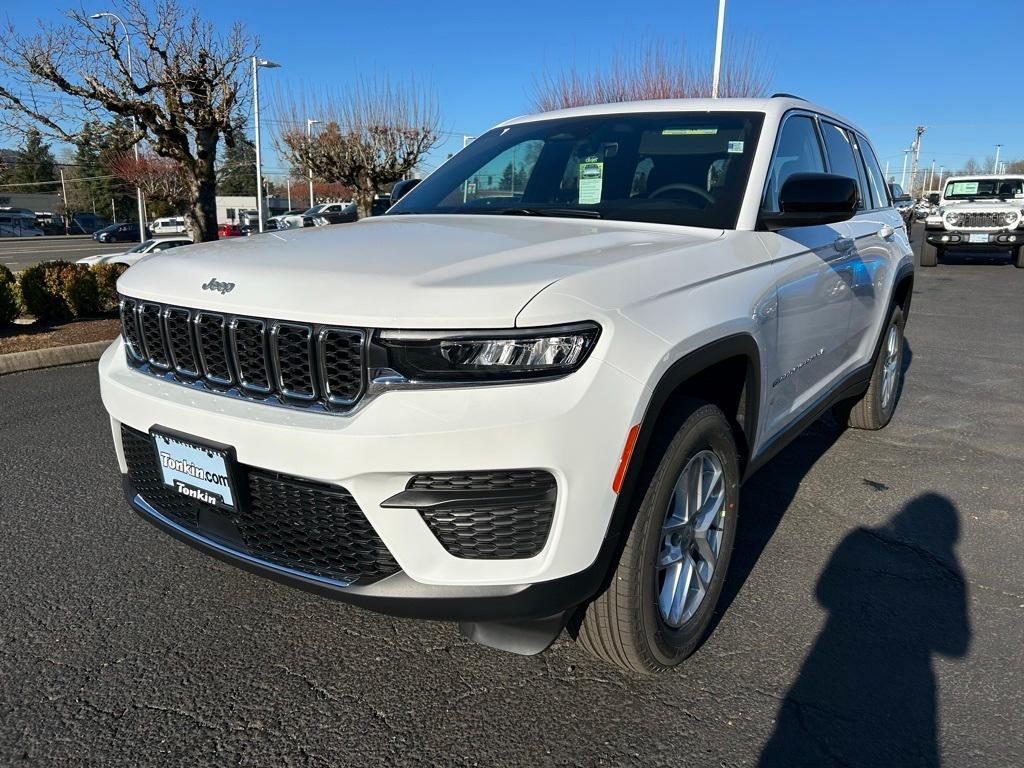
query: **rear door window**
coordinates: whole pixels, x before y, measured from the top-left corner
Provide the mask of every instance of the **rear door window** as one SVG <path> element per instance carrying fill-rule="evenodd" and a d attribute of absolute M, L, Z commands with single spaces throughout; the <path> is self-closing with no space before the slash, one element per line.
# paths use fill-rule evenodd
<path fill-rule="evenodd" d="M 826 150 L 829 160 L 831 173 L 848 177 L 855 180 L 858 186 L 859 208 L 864 209 L 867 198 L 865 194 L 863 177 L 864 173 L 862 168 L 858 169 L 858 164 L 850 138 L 846 131 L 835 124 L 823 122 L 822 127 Z"/>
<path fill-rule="evenodd" d="M 883 174 L 872 147 L 866 138 L 858 136 L 858 144 L 867 169 L 872 194 L 876 207 L 884 208 L 890 206 L 891 202 L 888 195 L 888 189 L 885 183 Z"/>

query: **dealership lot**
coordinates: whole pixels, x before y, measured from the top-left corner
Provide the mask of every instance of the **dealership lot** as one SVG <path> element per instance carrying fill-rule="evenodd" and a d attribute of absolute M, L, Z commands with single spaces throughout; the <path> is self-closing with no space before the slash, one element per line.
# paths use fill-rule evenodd
<path fill-rule="evenodd" d="M 841 431 L 824 418 L 765 468 L 744 488 L 743 517 L 720 622 L 704 647 L 677 672 L 654 678 L 631 678 L 591 660 L 566 635 L 542 657 L 520 658 L 470 644 L 452 626 L 391 619 L 297 592 L 221 564 L 166 538 L 132 514 L 124 502 L 93 365 L 0 377 L 0 685 L 0 764 L 367 765 L 753 765 L 779 765 L 767 742 L 819 764 L 928 765 L 937 750 L 946 765 L 1010 766 L 1024 764 L 1024 522 L 1024 274 L 1001 259 L 956 259 L 934 269 L 919 270 L 907 335 L 910 357 L 902 400 L 891 427 L 877 433 Z"/>

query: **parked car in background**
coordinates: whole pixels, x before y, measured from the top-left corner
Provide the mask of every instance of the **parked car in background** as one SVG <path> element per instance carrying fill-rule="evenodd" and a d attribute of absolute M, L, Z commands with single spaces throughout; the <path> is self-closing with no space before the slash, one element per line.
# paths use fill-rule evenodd
<path fill-rule="evenodd" d="M 192 240 L 187 237 L 165 237 L 149 239 L 126 251 L 122 252 L 89 256 L 79 259 L 76 263 L 89 265 L 106 264 L 112 263 L 125 265 L 130 267 L 147 255 L 192 244 Z"/>
<path fill-rule="evenodd" d="M 315 218 L 319 215 L 327 215 L 324 222 L 331 223 L 341 223 L 335 220 L 337 214 L 347 216 L 347 221 L 354 221 L 358 219 L 358 211 L 354 202 L 333 202 L 319 204 L 297 215 L 286 216 L 284 220 L 289 228 L 298 228 L 315 226 Z"/>
<path fill-rule="evenodd" d="M 280 229 L 288 228 L 288 224 L 286 222 L 287 217 L 300 215 L 305 212 L 306 209 L 291 209 L 283 213 L 272 216 L 267 219 L 268 222 L 273 221 L 275 222 L 275 228 Z"/>
<path fill-rule="evenodd" d="M 150 228 L 153 235 L 155 236 L 181 234 L 187 231 L 186 218 L 176 216 L 159 218 L 153 221 Z"/>
<path fill-rule="evenodd" d="M 900 185 L 895 183 L 888 184 L 894 206 L 901 216 L 907 229 L 908 235 L 910 234 L 913 217 L 914 200 L 910 194 L 906 193 Z"/>
<path fill-rule="evenodd" d="M 322 211 L 313 217 L 312 222 L 314 226 L 324 226 L 354 222 L 358 220 L 358 215 L 356 207 L 354 206 L 340 211 L 332 210 L 326 210 Z M 305 223 L 304 226 L 309 226 Z"/>
<path fill-rule="evenodd" d="M 105 243 L 112 242 L 126 242 L 139 241 L 139 227 L 137 223 L 133 222 L 128 222 L 124 223 L 112 224 L 104 228 L 97 231 L 93 234 L 93 239 L 99 242 Z M 145 230 L 143 240 L 148 239 L 151 235 L 148 226 Z"/>
<path fill-rule="evenodd" d="M 423 180 L 418 178 L 404 179 L 399 181 L 394 184 L 390 193 L 389 200 L 390 204 L 394 205 L 419 184 Z"/>
<path fill-rule="evenodd" d="M 920 259 L 921 267 L 935 267 L 947 250 L 980 253 L 1009 253 L 1015 267 L 1024 269 L 1024 175 L 979 175 L 975 176 L 955 176 L 948 179 L 937 201 L 936 213 L 926 219 L 925 241 L 922 245 Z"/>
<path fill-rule="evenodd" d="M 239 237 L 244 235 L 242 227 L 237 224 L 228 222 L 220 225 L 218 229 L 218 237 L 222 238 Z"/>
<path fill-rule="evenodd" d="M 26 209 L 6 208 L 0 208 L 0 237 L 40 237 L 44 235 L 44 231 L 37 221 L 35 213 Z"/>
<path fill-rule="evenodd" d="M 142 262 L 120 278 L 122 337 L 99 360 L 99 377 L 128 504 L 158 530 L 231 563 L 298 588 L 395 615 L 458 621 L 464 636 L 517 653 L 538 653 L 571 621 L 583 646 L 609 663 L 637 672 L 662 672 L 694 653 L 714 625 L 741 515 L 759 515 L 757 499 L 743 510 L 740 485 L 828 409 L 844 425 L 877 431 L 889 423 L 900 399 L 905 329 L 913 285 L 913 253 L 866 135 L 849 121 L 802 99 L 782 98 L 671 100 L 591 106 L 517 118 L 489 130 L 435 171 L 385 215 L 281 238 L 256 238 L 229 248 L 210 243 Z M 200 586 L 184 571 L 174 588 L 200 600 Z M 163 597 L 156 590 L 136 608 L 150 611 Z M 785 618 L 762 633 L 788 632 Z M 514 188 L 501 177 L 511 162 Z"/>

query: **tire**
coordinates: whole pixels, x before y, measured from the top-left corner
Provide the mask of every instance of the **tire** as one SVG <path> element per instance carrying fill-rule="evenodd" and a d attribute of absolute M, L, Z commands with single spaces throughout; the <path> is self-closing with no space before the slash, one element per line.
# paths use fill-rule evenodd
<path fill-rule="evenodd" d="M 585 608 L 577 639 L 593 656 L 633 673 L 659 673 L 673 668 L 693 653 L 704 639 L 724 582 L 734 542 L 739 495 L 739 464 L 735 442 L 727 419 L 718 407 L 693 400 L 685 412 L 689 413 L 663 453 L 646 489 L 609 587 Z M 690 515 L 690 520 L 709 526 L 703 534 L 685 526 L 670 534 L 662 526 L 682 519 L 671 514 L 670 504 L 676 497 L 676 486 L 696 477 L 698 466 L 705 481 L 719 468 L 722 480 L 708 491 L 709 502 L 703 515 Z M 691 575 L 690 588 L 677 591 L 684 598 L 674 604 L 666 599 L 665 604 L 678 608 L 674 620 L 671 611 L 667 620 L 663 613 L 661 596 L 670 594 L 673 573 L 684 579 L 688 568 Z M 680 553 L 678 562 L 661 570 L 656 566 L 660 553 Z M 702 560 L 698 551 L 713 551 L 717 545 L 717 558 Z"/>
<path fill-rule="evenodd" d="M 884 428 L 891 420 L 900 396 L 903 378 L 904 326 L 903 310 L 896 305 L 892 310 L 884 330 L 867 391 L 857 400 L 839 404 L 832 410 L 836 420 L 857 429 L 876 430 Z M 891 372 L 892 377 L 887 386 L 886 378 L 887 370 Z M 895 339 L 895 350 L 891 345 Z"/>
<path fill-rule="evenodd" d="M 920 267 L 935 267 L 937 264 L 941 255 L 940 249 L 930 244 L 924 239 L 921 244 L 920 259 Z"/>
<path fill-rule="evenodd" d="M 1018 247 L 1015 252 L 1013 262 L 1014 266 L 1019 269 L 1024 269 L 1024 247 Z"/>

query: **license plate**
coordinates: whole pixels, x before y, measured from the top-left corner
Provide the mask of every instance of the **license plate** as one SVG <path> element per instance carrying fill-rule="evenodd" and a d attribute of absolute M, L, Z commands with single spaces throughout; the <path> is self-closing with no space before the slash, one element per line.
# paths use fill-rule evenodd
<path fill-rule="evenodd" d="M 968 242 L 971 243 L 988 243 L 989 238 L 987 233 L 983 233 L 981 234 L 970 234 Z"/>
<path fill-rule="evenodd" d="M 152 434 L 163 482 L 183 495 L 206 504 L 231 510 L 236 508 L 236 496 L 232 479 L 233 460 L 232 449 L 226 446 L 215 446 L 196 441 L 189 437 L 152 430 Z"/>

